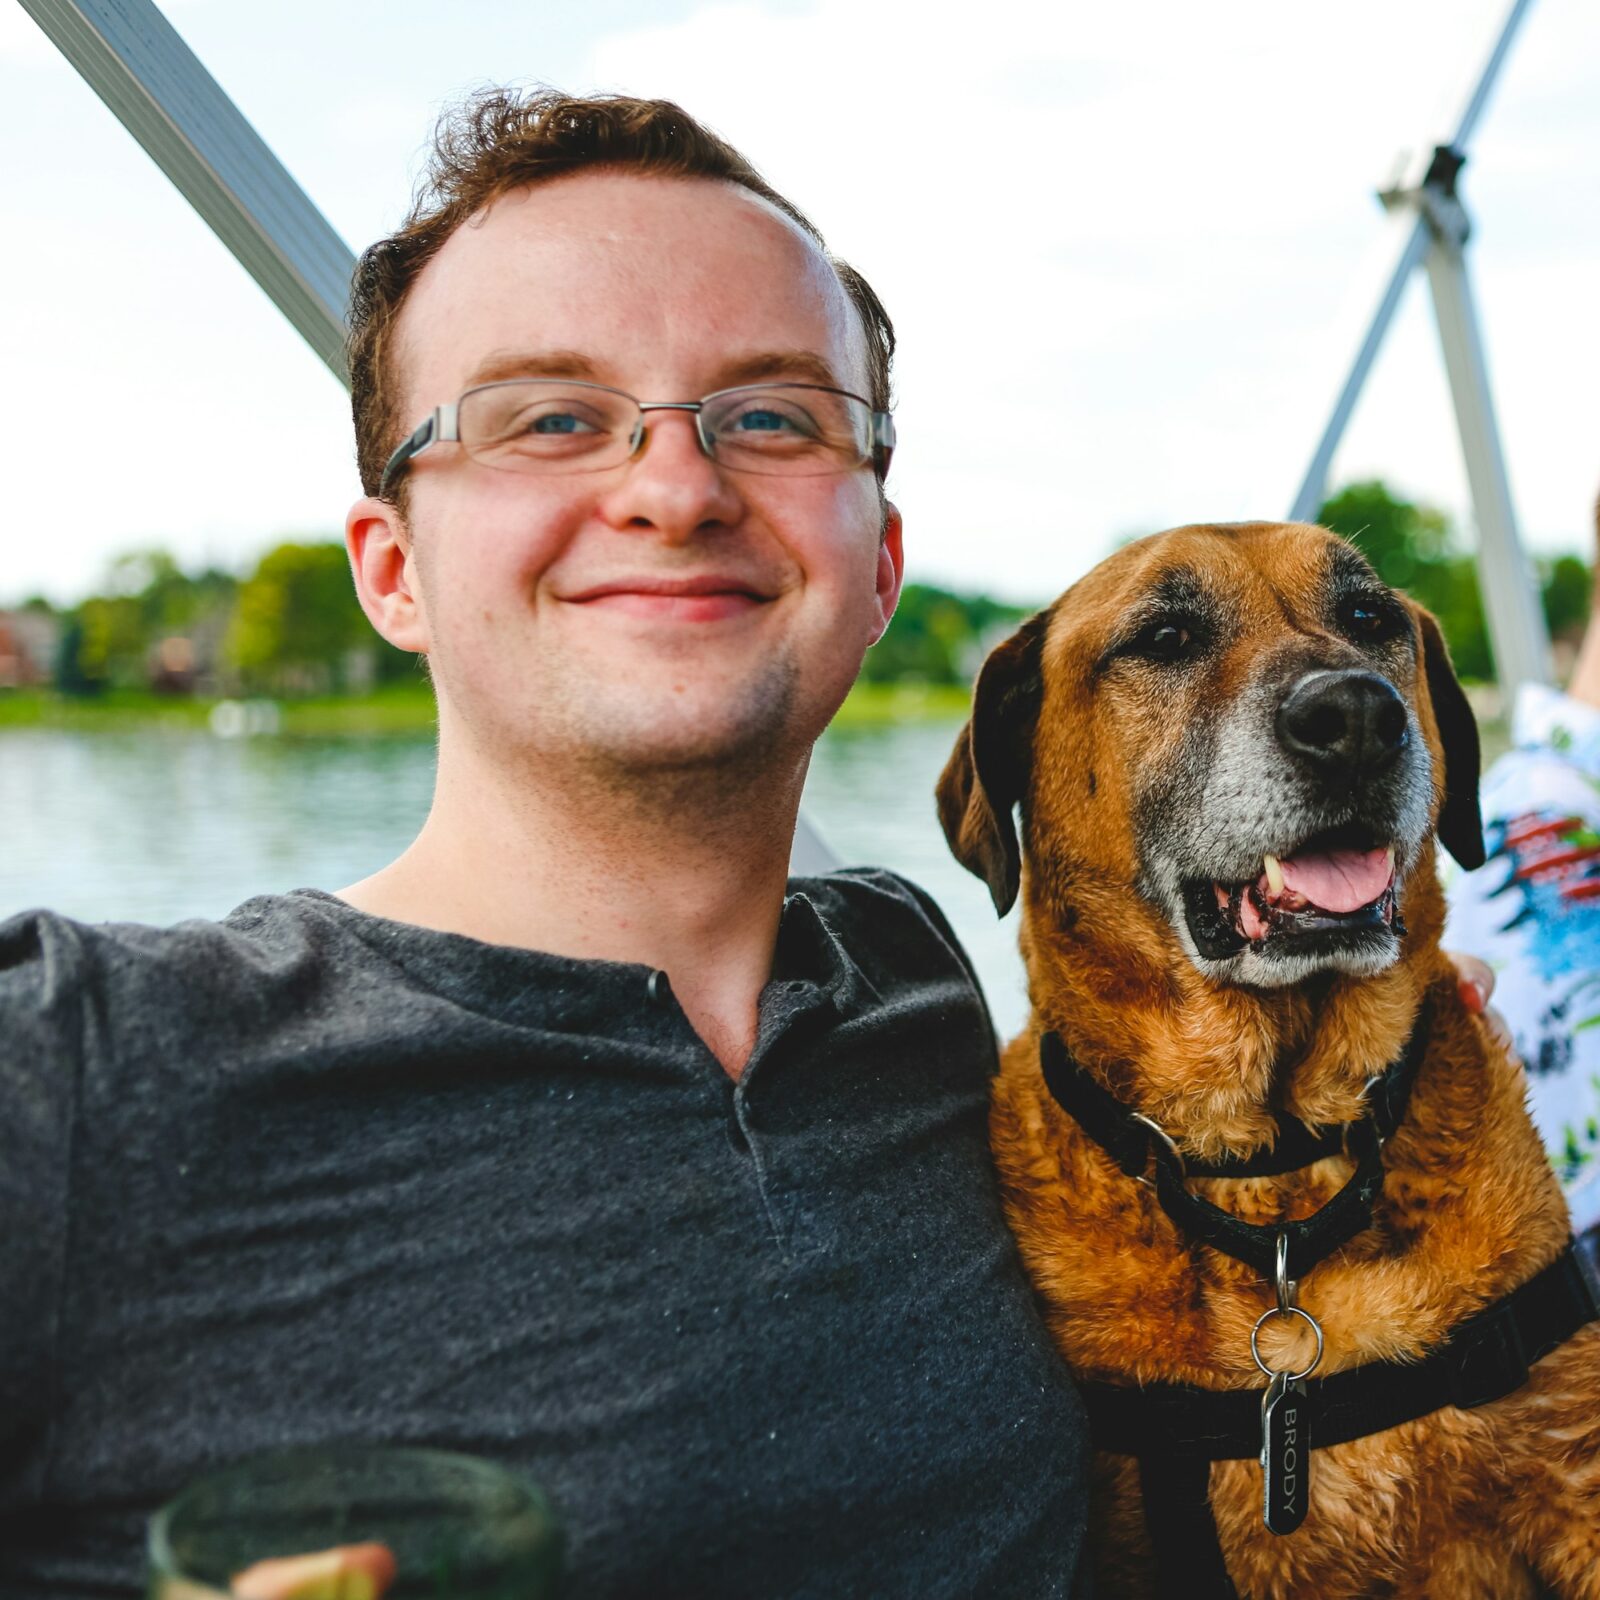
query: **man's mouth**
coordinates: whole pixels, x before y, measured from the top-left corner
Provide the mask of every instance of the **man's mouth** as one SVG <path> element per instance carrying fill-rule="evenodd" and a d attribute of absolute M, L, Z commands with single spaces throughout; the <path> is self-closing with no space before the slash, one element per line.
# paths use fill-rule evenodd
<path fill-rule="evenodd" d="M 1189 879 L 1182 888 L 1189 929 L 1202 956 L 1223 960 L 1249 949 L 1267 955 L 1371 941 L 1372 937 L 1404 933 L 1396 907 L 1396 858 L 1394 844 L 1379 845 L 1343 829 L 1314 835 L 1284 856 L 1264 853 L 1260 873 L 1246 880 Z"/>
<path fill-rule="evenodd" d="M 680 622 L 710 622 L 745 614 L 769 602 L 774 596 L 742 578 L 717 574 L 704 574 L 687 578 L 627 577 L 602 582 L 566 595 L 568 602 L 647 619 Z"/>

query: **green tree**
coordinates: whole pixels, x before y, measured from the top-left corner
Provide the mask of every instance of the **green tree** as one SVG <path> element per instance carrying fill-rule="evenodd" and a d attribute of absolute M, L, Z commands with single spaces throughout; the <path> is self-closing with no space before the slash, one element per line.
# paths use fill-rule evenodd
<path fill-rule="evenodd" d="M 863 681 L 884 682 L 912 680 L 935 684 L 965 684 L 970 681 L 992 636 L 1010 627 L 1026 613 L 1025 609 L 980 596 L 962 596 L 935 586 L 911 583 L 904 586 L 895 615 L 884 637 L 868 652 L 862 671 Z"/>
<path fill-rule="evenodd" d="M 239 585 L 226 647 L 229 658 L 251 687 L 282 692 L 311 692 L 329 689 L 342 682 L 346 654 L 370 641 L 371 631 L 357 603 L 343 546 L 330 542 L 307 543 L 285 542 L 264 554 L 253 573 Z"/>
<path fill-rule="evenodd" d="M 1546 621 L 1552 638 L 1566 638 L 1575 643 L 1582 635 L 1590 616 L 1594 585 L 1594 573 L 1581 559 L 1572 555 L 1562 555 L 1547 563 L 1541 563 L 1542 597 Z"/>
<path fill-rule="evenodd" d="M 194 577 L 184 572 L 170 552 L 155 547 L 120 555 L 109 564 L 99 593 L 58 614 L 62 623 L 55 670 L 57 686 L 67 693 L 88 693 L 108 687 L 144 686 L 149 680 L 159 644 L 179 634 L 194 643 L 197 634 L 212 642 L 223 632 L 238 582 L 231 574 L 211 568 Z"/>
<path fill-rule="evenodd" d="M 132 596 L 90 596 L 75 609 L 69 634 L 75 645 L 75 657 L 64 680 L 81 691 L 97 692 L 106 688 L 138 686 L 143 682 L 146 641 L 138 604 Z"/>
<path fill-rule="evenodd" d="M 111 564 L 108 587 L 116 594 L 129 596 L 137 602 L 142 625 L 152 642 L 170 635 L 191 633 L 205 620 L 232 607 L 239 581 L 231 574 L 213 567 L 193 576 L 182 570 L 174 556 L 164 549 L 152 548 L 126 553 Z"/>

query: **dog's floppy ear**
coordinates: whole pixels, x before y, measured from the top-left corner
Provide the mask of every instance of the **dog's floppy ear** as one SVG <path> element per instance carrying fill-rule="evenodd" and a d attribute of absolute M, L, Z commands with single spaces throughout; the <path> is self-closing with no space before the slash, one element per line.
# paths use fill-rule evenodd
<path fill-rule="evenodd" d="M 1440 734 L 1445 758 L 1444 797 L 1438 822 L 1438 836 L 1445 847 L 1462 867 L 1469 870 L 1482 866 L 1486 860 L 1479 800 L 1480 745 L 1475 717 L 1455 675 L 1439 625 L 1428 611 L 1416 606 L 1423 647 L 1423 665 L 1429 697 Z"/>
<path fill-rule="evenodd" d="M 992 651 L 978 675 L 971 718 L 964 728 L 937 784 L 938 813 L 950 848 L 962 865 L 986 881 L 998 913 L 1004 915 L 1017 899 L 1022 858 L 1012 810 L 1024 796 L 1031 767 L 1033 737 L 1042 698 L 1042 650 L 1050 613 L 1044 610 L 1025 621 L 1016 632 Z"/>

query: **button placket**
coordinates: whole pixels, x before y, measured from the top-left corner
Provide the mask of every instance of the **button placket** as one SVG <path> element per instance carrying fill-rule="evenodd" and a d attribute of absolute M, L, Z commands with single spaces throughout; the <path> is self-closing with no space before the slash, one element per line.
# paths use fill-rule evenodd
<path fill-rule="evenodd" d="M 778 1202 L 766 1153 L 758 1134 L 750 1098 L 749 1070 L 733 1087 L 732 1108 L 736 1125 L 752 1168 L 752 1174 L 773 1241 L 786 1262 L 791 1255 L 785 1228 L 780 1220 Z"/>

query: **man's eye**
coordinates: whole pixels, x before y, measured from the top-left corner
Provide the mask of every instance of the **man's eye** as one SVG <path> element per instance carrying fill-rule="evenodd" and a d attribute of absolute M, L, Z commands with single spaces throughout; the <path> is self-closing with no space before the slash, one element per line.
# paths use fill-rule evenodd
<path fill-rule="evenodd" d="M 774 433 L 801 431 L 797 418 L 793 415 L 769 409 L 752 409 L 741 413 L 730 420 L 731 429 L 740 432 L 770 432 Z"/>
<path fill-rule="evenodd" d="M 1377 596 L 1350 596 L 1339 602 L 1336 613 L 1336 623 L 1346 636 L 1359 643 L 1381 643 L 1396 637 L 1406 629 L 1405 617 L 1391 601 Z"/>
<path fill-rule="evenodd" d="M 597 431 L 594 424 L 570 412 L 546 413 L 530 418 L 525 425 L 525 431 L 537 434 L 552 435 L 575 435 Z"/>

